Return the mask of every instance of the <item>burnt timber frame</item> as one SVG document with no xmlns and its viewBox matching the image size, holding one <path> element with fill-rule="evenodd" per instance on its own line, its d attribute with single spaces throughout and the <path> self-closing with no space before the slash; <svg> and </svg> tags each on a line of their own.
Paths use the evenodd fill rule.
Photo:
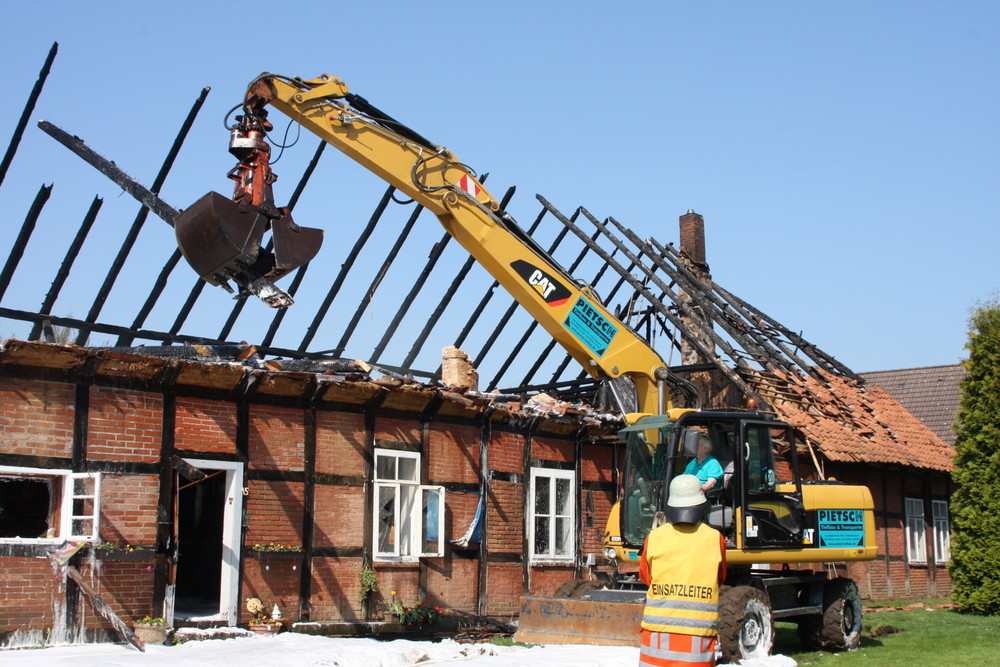
<svg viewBox="0 0 1000 667">
<path fill-rule="evenodd" d="M 440 379 L 440 367 L 425 371 L 413 367 L 437 329 L 437 344 L 464 347 L 489 383 L 484 389 L 506 387 L 505 394 L 543 389 L 568 398 L 591 397 L 596 385 L 564 355 L 553 355 L 554 342 L 545 335 L 533 336 L 538 326 L 512 303 L 495 321 L 485 315 L 499 285 L 494 281 L 478 299 L 458 296 L 474 266 L 468 257 L 448 281 L 430 276 L 450 240 L 447 234 L 437 240 L 409 234 L 421 217 L 421 207 L 395 200 L 393 188 L 388 188 L 355 238 L 339 240 L 346 250 L 338 272 L 320 277 L 307 274 L 308 264 L 295 272 L 288 289 L 291 294 L 302 291 L 325 293 L 296 345 L 278 344 L 287 311 L 277 311 L 255 345 L 260 354 L 290 359 L 322 359 L 350 353 L 389 372 L 431 381 Z M 788 328 L 710 280 L 698 279 L 682 251 L 652 239 L 643 239 L 613 218 L 599 219 L 580 206 L 568 217 L 539 195 L 541 208 L 526 233 L 531 236 L 555 233 L 548 252 L 570 258 L 570 272 L 576 272 L 585 260 L 598 263 L 590 286 L 607 289 L 606 305 L 625 318 L 626 324 L 651 336 L 660 336 L 678 349 L 681 336 L 696 347 L 704 359 L 748 397 L 760 398 L 745 378 L 748 370 L 816 375 L 814 367 L 858 380 L 853 372 Z M 42 186 L 9 250 L 0 275 L 0 318 L 30 324 L 29 340 L 53 339 L 53 326 L 76 330 L 75 343 L 84 346 L 94 333 L 115 336 L 114 347 L 127 347 L 139 342 L 159 344 L 235 344 L 231 333 L 247 302 L 238 300 L 216 333 L 189 322 L 191 312 L 202 296 L 205 282 L 195 278 L 186 300 L 176 304 L 171 324 L 146 326 L 180 260 L 180 252 L 174 249 L 158 272 L 150 270 L 150 289 L 131 317 L 101 317 L 106 300 L 119 281 L 121 267 L 133 252 L 150 211 L 169 224 L 178 211 L 157 196 L 210 91 L 204 87 L 194 101 L 150 188 L 146 188 L 71 134 L 44 120 L 38 126 L 135 197 L 141 204 L 121 246 L 108 261 L 109 268 L 84 318 L 73 317 L 58 298 L 101 210 L 102 199 L 95 197 L 68 246 L 63 261 L 47 280 L 42 267 L 21 267 L 22 256 L 37 228 L 45 226 L 44 209 L 52 186 Z M 396 262 L 410 262 L 421 253 L 428 259 L 385 323 L 378 341 L 360 340 L 356 326 L 377 294 L 390 303 L 382 277 Z M 407 222 L 380 264 L 359 262 L 361 251 L 368 246 L 391 202 L 409 208 Z M 0 185 L 15 156 L 29 116 L 40 97 L 58 48 L 53 44 L 0 166 Z M 6 290 L 18 271 L 30 272 L 35 285 L 51 284 L 35 310 L 13 301 Z M 334 309 L 349 276 L 368 276 L 368 290 Z M 324 154 L 321 141 L 288 202 L 293 208 Z M 446 309 L 462 302 L 467 323 L 442 334 Z M 423 317 L 423 327 L 401 326 L 404 315 L 419 316 L 418 301 L 436 303 Z M 321 325 L 339 324 L 339 330 L 324 340 L 340 340 L 330 349 L 316 345 Z M 400 359 L 386 359 L 391 342 L 408 350 Z M 504 212 L 513 204 L 515 188 L 507 188 L 501 206 Z M 501 353 L 500 336 L 516 341 Z M 475 327 L 490 332 L 480 340 L 471 335 Z M 588 231 L 577 222 L 581 219 L 593 227 Z"/>
</svg>

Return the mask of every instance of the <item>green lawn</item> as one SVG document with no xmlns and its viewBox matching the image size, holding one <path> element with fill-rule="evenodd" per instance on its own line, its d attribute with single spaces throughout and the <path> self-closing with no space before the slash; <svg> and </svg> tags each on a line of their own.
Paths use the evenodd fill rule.
<svg viewBox="0 0 1000 667">
<path fill-rule="evenodd" d="M 800 647 L 794 624 L 776 622 L 776 639 L 774 652 L 790 656 L 801 665 L 852 667 L 856 666 L 879 667 L 923 665 L 974 667 L 996 664 L 997 648 L 1000 644 L 1000 617 L 984 617 L 961 614 L 949 609 L 924 608 L 907 611 L 866 611 L 863 620 L 865 630 L 860 648 L 852 652 L 834 654 L 823 651 L 803 651 Z M 922 601 L 929 605 L 942 604 L 938 601 Z M 887 627 L 899 631 L 886 633 Z M 902 606 L 909 603 L 896 603 L 890 606 Z"/>
</svg>

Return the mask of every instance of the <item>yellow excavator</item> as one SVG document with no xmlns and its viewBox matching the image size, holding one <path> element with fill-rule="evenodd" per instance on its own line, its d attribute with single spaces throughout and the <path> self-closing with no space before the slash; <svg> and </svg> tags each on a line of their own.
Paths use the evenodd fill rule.
<svg viewBox="0 0 1000 667">
<path fill-rule="evenodd" d="M 273 282 L 316 256 L 323 231 L 296 226 L 287 210 L 274 204 L 270 163 L 268 106 L 279 110 L 432 212 L 446 229 L 595 379 L 628 379 L 636 395 L 621 434 L 626 446 L 622 483 L 604 535 L 604 554 L 611 571 L 596 580 L 567 582 L 557 596 L 524 596 L 516 639 L 536 643 L 636 644 L 645 589 L 635 573 L 643 541 L 664 504 L 669 481 L 696 455 L 699 441 L 708 438 L 725 473 L 711 493 L 707 521 L 727 537 L 729 574 L 722 597 L 720 644 L 726 660 L 765 656 L 772 650 L 775 618 L 797 622 L 801 638 L 809 646 L 848 650 L 859 645 L 862 611 L 857 587 L 848 577 L 829 577 L 826 566 L 802 570 L 796 566 L 869 560 L 877 556 L 872 497 L 867 487 L 802 480 L 796 455 L 806 449 L 801 434 L 766 412 L 754 410 L 704 410 L 672 407 L 669 389 L 675 378 L 647 342 L 608 311 L 590 289 L 570 276 L 517 225 L 466 164 L 350 91 L 343 80 L 326 75 L 307 80 L 264 73 L 250 83 L 231 133 L 230 150 L 240 162 L 228 175 L 236 182 L 231 199 L 211 191 L 173 220 L 180 251 L 204 280 L 245 296 L 254 294 L 273 307 L 288 307 L 293 300 Z M 269 230 L 272 244 L 262 243 Z"/>
</svg>

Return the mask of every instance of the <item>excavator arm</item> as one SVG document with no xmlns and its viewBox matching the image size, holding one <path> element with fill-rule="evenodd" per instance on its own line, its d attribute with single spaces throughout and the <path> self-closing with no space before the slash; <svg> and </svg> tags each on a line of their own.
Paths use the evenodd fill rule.
<svg viewBox="0 0 1000 667">
<path fill-rule="evenodd" d="M 629 376 L 636 386 L 639 413 L 662 413 L 671 408 L 666 388 L 667 370 L 661 358 L 641 337 L 607 311 L 590 289 L 578 283 L 516 225 L 477 178 L 475 172 L 443 147 L 438 147 L 349 91 L 343 80 L 328 76 L 303 81 L 264 73 L 250 84 L 230 149 L 241 161 L 230 175 L 236 183 L 232 202 L 212 192 L 174 220 L 178 241 L 184 255 L 208 282 L 225 286 L 225 278 L 235 279 L 243 293 L 254 292 L 274 306 L 291 305 L 272 282 L 313 257 L 318 249 L 317 230 L 297 227 L 286 210 L 275 208 L 269 186 L 274 180 L 267 162 L 269 148 L 263 138 L 268 128 L 267 107 L 274 107 L 433 213 L 445 228 L 592 377 L 602 379 Z M 269 227 L 273 234 L 273 255 L 260 246 L 262 234 Z"/>
</svg>

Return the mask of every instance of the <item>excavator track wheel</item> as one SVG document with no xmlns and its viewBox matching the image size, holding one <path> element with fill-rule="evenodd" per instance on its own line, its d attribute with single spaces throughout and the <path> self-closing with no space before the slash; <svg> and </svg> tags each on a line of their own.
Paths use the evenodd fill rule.
<svg viewBox="0 0 1000 667">
<path fill-rule="evenodd" d="M 764 658 L 770 655 L 774 640 L 774 620 L 769 600 L 764 592 L 752 586 L 723 587 L 720 596 L 720 625 L 719 642 L 722 654 L 723 662 L 739 663 L 742 659 Z"/>
</svg>

